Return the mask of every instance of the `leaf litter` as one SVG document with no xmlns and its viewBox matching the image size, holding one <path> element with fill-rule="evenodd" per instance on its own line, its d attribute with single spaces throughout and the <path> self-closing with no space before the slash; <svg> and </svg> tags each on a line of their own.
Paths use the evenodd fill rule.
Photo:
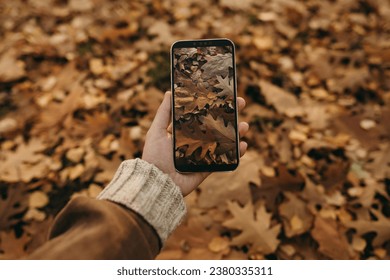
<svg viewBox="0 0 390 280">
<path fill-rule="evenodd" d="M 236 172 L 212 174 L 187 200 L 189 212 L 187 219 L 170 237 L 158 258 L 166 259 L 390 259 L 390 210 L 389 117 L 390 89 L 388 20 L 390 3 L 383 1 L 298 1 L 184 1 L 165 0 L 161 1 L 48 1 L 38 5 L 33 1 L 1 1 L 0 89 L 0 258 L 22 258 L 42 244 L 54 216 L 73 195 L 95 196 L 109 182 L 122 159 L 140 157 L 147 132 L 169 83 L 169 46 L 176 40 L 194 38 L 228 37 L 236 43 L 238 94 L 246 99 L 247 107 L 238 117 L 250 123 L 251 128 L 246 137 L 249 149 Z M 184 69 L 189 66 L 191 79 L 199 82 L 197 88 L 182 74 L 178 76 L 184 86 L 178 94 L 178 119 L 184 116 L 216 131 L 206 144 L 200 142 L 199 131 L 184 128 L 181 132 L 193 141 L 184 151 L 205 158 L 216 150 L 221 154 L 232 145 L 231 119 L 222 102 L 206 89 L 211 85 L 224 100 L 232 97 L 233 85 L 225 64 L 230 61 L 229 54 L 222 52 L 210 53 L 199 61 L 197 49 L 189 49 L 177 63 Z M 214 105 L 216 110 L 206 115 L 201 112 Z"/>
</svg>

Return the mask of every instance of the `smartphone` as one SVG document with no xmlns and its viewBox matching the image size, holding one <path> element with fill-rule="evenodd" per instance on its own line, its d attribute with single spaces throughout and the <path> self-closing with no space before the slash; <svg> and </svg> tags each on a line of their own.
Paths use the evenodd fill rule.
<svg viewBox="0 0 390 280">
<path fill-rule="evenodd" d="M 228 171 L 236 169 L 239 163 L 239 137 L 237 127 L 237 106 L 235 54 L 235 47 L 233 41 L 226 39 L 208 39 L 204 40 L 195 40 L 177 41 L 171 47 L 171 75 L 173 139 L 173 151 L 175 169 L 179 172 L 201 172 Z"/>
</svg>

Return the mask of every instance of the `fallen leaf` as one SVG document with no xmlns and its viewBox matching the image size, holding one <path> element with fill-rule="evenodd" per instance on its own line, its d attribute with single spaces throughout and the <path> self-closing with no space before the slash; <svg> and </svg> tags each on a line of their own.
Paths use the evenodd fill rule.
<svg viewBox="0 0 390 280">
<path fill-rule="evenodd" d="M 319 251 L 325 255 L 333 259 L 338 260 L 343 260 L 352 258 L 349 253 L 349 247 L 347 239 L 343 231 L 339 227 L 335 221 L 330 219 L 324 219 L 318 216 L 317 216 L 314 223 L 314 227 L 311 232 L 313 237 L 319 244 Z"/>
<path fill-rule="evenodd" d="M 262 79 L 259 83 L 260 89 L 261 87 L 261 92 L 264 96 L 268 104 L 272 105 L 278 112 L 284 114 L 289 117 L 303 116 L 303 110 L 298 101 L 297 97 L 281 88 L 274 85 Z"/>
<path fill-rule="evenodd" d="M 18 52 L 14 49 L 10 49 L 2 54 L 0 60 L 0 83 L 5 83 L 14 81 L 22 78 L 26 76 L 25 66 L 23 62 L 19 60 L 17 60 Z"/>
<path fill-rule="evenodd" d="M 283 195 L 287 197 L 287 201 L 280 204 L 279 208 L 280 214 L 283 220 L 283 226 L 285 233 L 288 238 L 298 235 L 308 231 L 312 226 L 313 221 L 313 217 L 307 208 L 306 204 L 307 203 L 297 197 L 294 193 L 288 192 L 284 192 Z"/>
<path fill-rule="evenodd" d="M 36 191 L 32 193 L 31 193 L 29 197 L 29 207 L 32 208 L 41 208 L 45 206 L 49 203 L 49 199 L 46 193 L 41 191 Z"/>
<path fill-rule="evenodd" d="M 263 159 L 256 151 L 248 151 L 242 158 L 238 167 L 234 172 L 228 173 L 213 173 L 199 186 L 201 192 L 198 199 L 198 206 L 202 208 L 210 208 L 222 205 L 231 200 L 236 200 L 245 205 L 250 199 L 250 195 L 249 184 L 250 182 L 256 185 L 260 185 L 260 170 L 263 165 Z"/>
<path fill-rule="evenodd" d="M 24 234 L 19 238 L 18 239 L 13 231 L 7 232 L 1 231 L 0 234 L 0 259 L 17 259 L 22 257 L 26 255 L 26 253 L 25 249 L 26 245 L 30 240 L 31 238 L 25 234 Z"/>
<path fill-rule="evenodd" d="M 293 170 L 289 170 L 285 165 L 279 165 L 276 169 L 276 177 L 267 177 L 263 175 L 261 177 L 261 182 L 260 186 L 251 186 L 252 200 L 255 202 L 260 200 L 264 200 L 268 209 L 275 209 L 275 201 L 282 191 L 299 191 L 303 189 L 305 182 L 303 177 L 300 173 Z"/>
<path fill-rule="evenodd" d="M 213 227 L 210 229 L 206 229 L 202 222 L 201 217 L 190 217 L 186 222 L 182 223 L 168 239 L 161 253 L 157 257 L 157 259 L 209 259 L 207 260 L 216 259 L 221 259 L 223 254 L 222 252 L 213 252 L 209 250 L 209 244 L 216 235 L 218 235 L 218 231 Z M 192 234 L 196 231 L 196 235 Z"/>
<path fill-rule="evenodd" d="M 356 230 L 358 235 L 361 236 L 366 233 L 373 232 L 376 234 L 372 243 L 373 246 L 380 246 L 386 242 L 390 240 L 390 219 L 378 211 L 373 209 L 370 210 L 376 218 L 376 220 L 370 220 L 358 219 L 360 220 L 346 222 L 345 225 Z"/>
<path fill-rule="evenodd" d="M 8 187 L 5 197 L 0 196 L 0 230 L 9 229 L 19 221 L 16 216 L 22 213 L 26 210 L 27 206 L 27 198 L 25 190 L 23 185 L 12 186 Z"/>
<path fill-rule="evenodd" d="M 49 158 L 40 153 L 47 147 L 43 140 L 39 138 L 33 138 L 27 143 L 21 143 L 14 152 L 10 151 L 0 155 L 0 157 L 3 156 L 2 168 L 0 171 L 0 179 L 9 182 L 16 182 L 21 179 L 24 182 L 28 182 L 35 177 L 44 176 L 45 174 L 44 170 L 47 169 L 50 162 Z M 39 169 L 33 169 L 34 166 Z"/>
<path fill-rule="evenodd" d="M 372 172 L 373 176 L 377 179 L 390 178 L 390 145 L 388 142 L 387 144 L 381 145 L 379 146 L 379 150 L 374 151 L 369 154 L 369 158 L 373 161 L 368 163 L 364 166 Z"/>
<path fill-rule="evenodd" d="M 229 245 L 230 244 L 228 239 L 226 237 L 222 237 L 218 236 L 212 239 L 208 245 L 208 247 L 211 252 L 217 253 L 222 252 L 222 253 L 226 252 L 227 255 L 230 250 Z"/>
<path fill-rule="evenodd" d="M 269 254 L 275 252 L 280 242 L 280 241 L 277 237 L 280 231 L 281 226 L 279 224 L 271 226 L 271 214 L 267 213 L 265 208 L 262 204 L 255 212 L 251 202 L 248 202 L 242 209 L 237 203 L 228 201 L 228 206 L 229 210 L 232 214 L 233 218 L 224 222 L 223 225 L 229 228 L 240 230 L 242 232 L 237 236 L 233 237 L 231 244 L 241 246 L 251 244 L 251 251 L 263 254 Z"/>
</svg>

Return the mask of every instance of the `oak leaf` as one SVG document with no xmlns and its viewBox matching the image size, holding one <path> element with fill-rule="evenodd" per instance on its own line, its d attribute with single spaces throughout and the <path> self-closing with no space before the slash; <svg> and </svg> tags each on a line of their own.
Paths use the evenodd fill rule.
<svg viewBox="0 0 390 280">
<path fill-rule="evenodd" d="M 18 239 L 13 231 L 7 232 L 2 231 L 1 233 L 0 231 L 0 259 L 17 259 L 22 257 L 26 255 L 26 253 L 25 248 L 27 244 L 31 239 L 27 234 L 24 234 L 19 238 Z"/>
<path fill-rule="evenodd" d="M 214 227 L 207 229 L 202 220 L 202 216 L 191 216 L 175 230 L 174 234 L 169 237 L 162 251 L 157 258 L 158 259 L 221 259 L 226 252 L 220 251 L 216 252 L 209 249 L 209 244 L 216 236 L 220 236 L 218 230 Z"/>
<path fill-rule="evenodd" d="M 312 227 L 313 217 L 307 208 L 305 202 L 297 197 L 294 193 L 288 192 L 282 193 L 287 197 L 288 201 L 282 203 L 279 207 L 280 214 L 283 220 L 283 227 L 285 231 L 286 236 L 290 238 L 290 237 L 298 235 L 303 233 L 307 231 Z"/>
<path fill-rule="evenodd" d="M 272 105 L 278 112 L 284 114 L 289 117 L 302 116 L 304 112 L 298 101 L 297 97 L 281 88 L 270 83 L 262 79 L 259 83 L 260 89 L 261 87 L 261 92 L 264 96 L 268 104 Z"/>
<path fill-rule="evenodd" d="M 261 175 L 261 186 L 251 186 L 251 192 L 254 202 L 260 200 L 264 200 L 268 209 L 275 209 L 275 201 L 280 194 L 284 191 L 298 191 L 302 189 L 305 183 L 304 179 L 300 172 L 293 170 L 289 170 L 286 165 L 281 164 L 276 167 L 276 172 L 277 176 L 272 177 L 268 177 L 262 174 Z"/>
<path fill-rule="evenodd" d="M 231 122 L 229 122 L 226 127 L 223 118 L 219 116 L 215 120 L 210 113 L 206 117 L 202 116 L 198 119 L 204 124 L 206 131 L 210 131 L 213 136 L 213 140 L 218 143 L 218 147 L 216 151 L 217 154 L 224 154 L 229 151 L 234 149 L 235 145 L 236 137 L 236 131 Z"/>
<path fill-rule="evenodd" d="M 217 79 L 219 83 L 214 86 L 218 88 L 223 90 L 217 94 L 219 95 L 217 96 L 223 97 L 228 96 L 226 97 L 233 97 L 234 88 L 233 87 L 233 80 L 228 78 L 230 77 L 228 75 L 224 78 L 221 77 L 223 76 L 217 76 Z"/>
<path fill-rule="evenodd" d="M 201 68 L 203 70 L 202 79 L 207 80 L 216 76 L 224 76 L 224 77 L 228 76 L 229 72 L 229 67 L 232 68 L 232 55 L 231 53 L 227 53 L 225 54 L 218 54 L 214 56 L 209 56 L 205 58 L 208 60 Z"/>
<path fill-rule="evenodd" d="M 185 155 L 189 156 L 193 153 L 199 148 L 201 148 L 200 158 L 203 159 L 209 150 L 212 153 L 214 153 L 217 144 L 215 139 L 212 134 L 208 131 L 202 132 L 195 124 L 193 132 L 187 126 L 183 125 L 182 129 L 176 129 L 176 147 L 181 148 L 179 147 L 188 146 Z"/>
<path fill-rule="evenodd" d="M 0 179 L 9 182 L 16 182 L 20 180 L 24 182 L 28 182 L 35 177 L 40 177 L 44 176 L 47 171 L 50 164 L 50 159 L 42 154 L 40 153 L 47 147 L 42 140 L 38 138 L 32 138 L 27 144 L 23 143 L 19 145 L 15 152 L 6 152 L 0 155 L 3 159 L 2 167 L 0 171 Z"/>
<path fill-rule="evenodd" d="M 69 120 L 65 121 L 64 125 L 70 135 L 78 137 L 82 136 L 83 137 L 91 137 L 97 139 L 101 138 L 108 129 L 114 125 L 108 113 L 104 112 L 94 112 L 91 114 L 86 114 L 83 121 L 73 118 L 69 118 Z"/>
<path fill-rule="evenodd" d="M 343 259 L 348 259 L 354 256 L 350 256 L 349 251 L 349 245 L 346 237 L 343 231 L 337 224 L 335 220 L 327 219 L 317 216 L 314 223 L 314 227 L 311 232 L 313 237 L 319 244 L 319 251 L 330 258 L 338 260 Z"/>
<path fill-rule="evenodd" d="M 198 198 L 198 206 L 204 208 L 210 208 L 225 205 L 226 201 L 232 200 L 236 200 L 245 205 L 251 199 L 250 195 L 249 184 L 252 183 L 256 185 L 260 185 L 260 173 L 259 171 L 263 165 L 263 160 L 259 153 L 250 149 L 241 159 L 240 164 L 235 172 L 227 173 L 212 173 L 200 186 L 201 192 Z"/>
<path fill-rule="evenodd" d="M 0 59 L 0 83 L 3 82 L 5 83 L 14 81 L 23 78 L 26 74 L 25 70 L 25 66 L 23 62 L 17 60 L 17 50 L 12 48 L 6 52 L 3 53 Z"/>
<path fill-rule="evenodd" d="M 377 179 L 390 178 L 390 144 L 388 143 L 383 145 L 379 145 L 380 150 L 371 152 L 370 156 L 369 157 L 373 159 L 373 161 L 366 165 L 367 169 L 372 171 L 373 176 Z"/>
<path fill-rule="evenodd" d="M 34 129 L 32 133 L 39 133 L 48 129 L 53 128 L 60 128 L 62 123 L 66 117 L 78 109 L 81 104 L 81 97 L 84 91 L 81 81 L 83 80 L 87 73 L 81 73 L 76 70 L 75 65 L 71 63 L 64 68 L 64 70 L 57 76 L 58 81 L 54 89 L 69 90 L 70 92 L 68 96 L 59 104 L 55 103 L 50 104 L 40 115 L 40 120 Z"/>
<path fill-rule="evenodd" d="M 18 221 L 15 216 L 22 213 L 26 210 L 27 206 L 27 199 L 26 193 L 23 185 L 15 185 L 17 186 L 12 186 L 8 188 L 7 194 L 5 198 L 0 197 L 0 230 L 9 228 L 17 223 Z"/>
<path fill-rule="evenodd" d="M 255 212 L 252 202 L 248 202 L 242 209 L 237 202 L 228 202 L 228 207 L 233 216 L 233 218 L 223 223 L 223 225 L 229 228 L 240 230 L 242 232 L 237 236 L 233 238 L 231 244 L 241 246 L 251 244 L 251 251 L 260 253 L 265 255 L 275 252 L 280 242 L 280 241 L 277 237 L 280 232 L 281 226 L 278 224 L 271 227 L 271 218 L 272 214 L 266 212 L 265 205 L 261 205 Z"/>
<path fill-rule="evenodd" d="M 345 225 L 356 230 L 358 235 L 362 235 L 371 232 L 377 233 L 372 243 L 373 246 L 379 246 L 386 242 L 390 240 L 390 219 L 383 215 L 381 212 L 374 209 L 371 209 L 372 214 L 376 217 L 376 220 L 367 220 L 361 219 L 354 221 L 346 222 Z"/>
</svg>

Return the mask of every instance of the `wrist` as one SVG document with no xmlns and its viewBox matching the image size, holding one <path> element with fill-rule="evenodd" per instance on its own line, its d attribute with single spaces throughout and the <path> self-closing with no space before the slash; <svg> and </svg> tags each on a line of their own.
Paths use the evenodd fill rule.
<svg viewBox="0 0 390 280">
<path fill-rule="evenodd" d="M 185 214 L 186 210 L 181 190 L 174 182 L 171 177 L 163 172 L 153 164 L 141 159 L 135 159 L 122 162 L 110 184 L 106 187 L 98 197 L 98 199 L 106 199 L 123 205 L 131 209 L 140 215 L 155 229 L 163 243 L 172 231 L 178 226 Z"/>
</svg>

